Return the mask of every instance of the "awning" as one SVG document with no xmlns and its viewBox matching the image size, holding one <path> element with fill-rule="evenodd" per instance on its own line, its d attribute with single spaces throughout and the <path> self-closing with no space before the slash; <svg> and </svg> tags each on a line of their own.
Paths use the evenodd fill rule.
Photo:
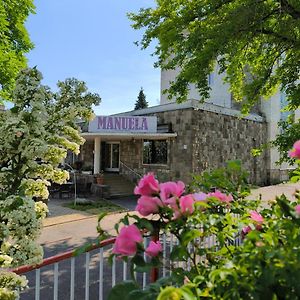
<svg viewBox="0 0 300 300">
<path fill-rule="evenodd" d="M 84 132 L 80 134 L 83 137 L 87 140 L 91 140 L 97 137 L 98 137 L 102 138 L 100 139 L 106 141 L 112 140 L 113 141 L 122 140 L 143 139 L 149 139 L 162 140 L 170 138 L 174 138 L 177 137 L 177 133 L 133 133 L 121 132 L 123 133 L 115 132 Z"/>
</svg>

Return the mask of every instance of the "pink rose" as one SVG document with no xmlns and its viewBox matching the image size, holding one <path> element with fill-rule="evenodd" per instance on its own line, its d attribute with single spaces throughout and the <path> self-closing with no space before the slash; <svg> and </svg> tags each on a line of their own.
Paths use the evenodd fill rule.
<svg viewBox="0 0 300 300">
<path fill-rule="evenodd" d="M 147 196 L 151 196 L 159 193 L 159 183 L 155 178 L 153 173 L 149 173 L 146 175 L 139 181 L 138 186 L 136 186 L 134 190 L 134 194 L 138 195 Z"/>
<path fill-rule="evenodd" d="M 262 224 L 264 220 L 264 219 L 259 213 L 255 211 L 251 211 L 250 214 L 251 219 L 256 222 L 260 224 Z"/>
<path fill-rule="evenodd" d="M 166 202 L 166 204 L 169 204 L 168 201 L 171 198 L 176 197 L 180 197 L 183 193 L 185 189 L 185 184 L 181 181 L 177 181 L 179 182 L 169 182 L 161 183 L 160 186 L 160 196 L 163 202 Z"/>
<path fill-rule="evenodd" d="M 221 202 L 230 203 L 233 199 L 232 195 L 227 195 L 223 193 L 218 190 L 215 190 L 217 191 L 208 194 L 207 196 L 210 197 L 214 197 L 220 200 Z"/>
<path fill-rule="evenodd" d="M 141 196 L 138 200 L 137 205 L 135 209 L 137 211 L 143 216 L 147 216 L 153 213 L 157 213 L 159 211 L 159 207 L 160 207 L 163 205 L 161 200 L 157 197 Z"/>
<path fill-rule="evenodd" d="M 250 218 L 256 223 L 257 223 L 255 227 L 256 230 L 261 230 L 262 228 L 262 224 L 264 221 L 264 217 L 263 219 L 262 215 L 255 211 L 251 211 L 250 214 Z M 250 226 L 247 226 L 242 229 L 242 237 L 244 237 L 252 230 Z"/>
<path fill-rule="evenodd" d="M 142 236 L 139 230 L 136 225 L 128 225 L 130 226 L 126 226 L 121 229 L 119 234 L 116 239 L 112 252 L 115 254 L 118 254 L 124 256 L 128 256 L 133 255 L 136 253 L 137 249 L 137 243 L 139 243 L 143 241 Z"/>
<path fill-rule="evenodd" d="M 300 205 L 296 205 L 295 207 L 295 211 L 298 216 L 300 216 Z"/>
<path fill-rule="evenodd" d="M 192 195 L 185 195 L 187 196 L 182 196 L 179 201 L 180 211 L 181 209 L 182 214 L 192 214 L 194 211 L 194 199 Z"/>
<path fill-rule="evenodd" d="M 247 226 L 242 229 L 242 234 L 245 235 L 247 234 L 252 230 L 250 226 Z"/>
<path fill-rule="evenodd" d="M 151 257 L 156 257 L 161 251 L 162 253 L 162 247 L 159 241 L 155 242 L 151 241 L 149 245 L 146 249 L 145 251 L 147 255 Z"/>
<path fill-rule="evenodd" d="M 206 201 L 206 198 L 209 196 L 205 193 L 201 192 L 202 193 L 195 193 L 192 195 L 196 202 L 197 201 Z"/>
<path fill-rule="evenodd" d="M 179 199 L 175 197 L 171 197 L 173 198 L 170 198 L 165 201 L 164 200 L 164 205 L 166 205 L 170 207 L 173 211 L 173 219 L 176 219 L 180 217 L 181 216 L 181 212 L 178 205 Z"/>
<path fill-rule="evenodd" d="M 299 140 L 295 142 L 293 146 L 292 150 L 289 151 L 289 156 L 292 158 L 296 158 L 300 159 L 300 140 Z"/>
</svg>

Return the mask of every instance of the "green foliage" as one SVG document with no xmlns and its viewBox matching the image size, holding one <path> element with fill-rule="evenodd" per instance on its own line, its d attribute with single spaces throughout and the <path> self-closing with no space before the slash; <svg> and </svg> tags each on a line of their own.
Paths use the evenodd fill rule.
<svg viewBox="0 0 300 300">
<path fill-rule="evenodd" d="M 204 192 L 210 192 L 215 190 L 213 189 L 218 189 L 223 192 L 227 194 L 232 194 L 236 199 L 243 198 L 248 195 L 250 191 L 250 187 L 247 181 L 249 176 L 248 172 L 243 169 L 241 161 L 237 160 L 226 162 L 225 167 L 220 168 L 210 171 L 206 171 L 199 175 L 195 174 L 193 176 L 193 180 L 189 188 L 193 191 L 200 190 Z"/>
<path fill-rule="evenodd" d="M 141 88 L 138 96 L 137 101 L 136 101 L 134 110 L 138 110 L 140 109 L 147 108 L 148 106 L 148 102 L 146 101 L 146 97 L 144 93 L 143 88 Z"/>
<path fill-rule="evenodd" d="M 201 0 L 162 0 L 157 2 L 156 7 L 142 9 L 137 13 L 132 13 L 128 16 L 133 22 L 133 28 L 145 30 L 140 45 L 142 49 L 149 47 L 152 41 L 158 39 L 159 43 L 156 47 L 155 54 L 158 58 L 156 66 L 164 70 L 175 70 L 179 72 L 174 81 L 170 82 L 170 88 L 164 91 L 170 99 L 174 97 L 179 102 L 187 100 L 190 84 L 194 83 L 203 100 L 209 98 L 210 89 L 208 80 L 209 74 L 215 70 L 225 75 L 225 81 L 229 83 L 233 98 L 237 101 L 243 103 L 242 112 L 247 114 L 253 105 L 263 98 L 267 99 L 279 89 L 287 95 L 288 105 L 286 109 L 290 111 L 296 110 L 300 105 L 299 63 L 300 59 L 300 1 L 276 0 L 267 1 L 249 0 L 217 0 L 213 1 Z M 287 161 L 292 164 L 286 153 L 295 141 L 299 139 L 299 122 L 292 123 L 288 121 L 280 124 L 282 131 L 271 145 L 278 147 L 281 154 L 279 162 Z M 261 151 L 255 151 L 256 156 Z"/>
<path fill-rule="evenodd" d="M 195 285 L 198 294 L 204 294 L 215 299 L 298 299 L 300 295 L 299 282 L 300 275 L 299 268 L 300 254 L 299 250 L 300 220 L 295 214 L 294 208 L 283 195 L 274 202 L 270 208 L 265 209 L 261 212 L 265 219 L 263 226 L 261 230 L 254 230 L 249 233 L 244 240 L 243 244 L 239 247 L 231 249 L 232 256 L 220 261 L 211 268 L 206 269 L 201 272 L 200 276 L 195 276 L 192 281 Z"/>
<path fill-rule="evenodd" d="M 1 34 L 0 45 L 0 96 L 1 96 L 7 99 L 10 97 L 9 95 L 14 86 L 16 76 L 22 68 L 26 67 L 27 60 L 25 56 L 33 47 L 33 45 L 30 40 L 29 35 L 24 25 L 29 14 L 34 13 L 35 9 L 33 2 L 33 0 L 20 0 L 16 1 L 8 0 L 2 0 L 0 3 L 0 30 Z"/>
<path fill-rule="evenodd" d="M 69 207 L 69 208 L 90 213 L 90 214 L 109 213 L 126 211 L 127 210 L 120 206 L 110 202 L 103 199 L 97 199 L 97 201 L 85 203 L 78 203 L 74 204 L 74 202 L 72 202 L 64 204 L 64 206 Z"/>
<path fill-rule="evenodd" d="M 116 288 L 112 289 L 109 295 L 108 300 L 117 300 L 121 299 L 128 300 L 132 299 L 130 295 L 130 292 L 137 289 L 138 287 L 138 286 L 135 282 L 131 281 L 125 281 L 119 284 L 118 284 Z"/>
<path fill-rule="evenodd" d="M 292 166 L 295 162 L 295 160 L 289 157 L 288 154 L 288 150 L 291 150 L 295 141 L 300 140 L 300 120 L 294 120 L 294 118 L 288 118 L 288 120 L 279 122 L 279 126 L 281 130 L 281 134 L 277 135 L 275 139 L 272 143 L 273 146 L 277 147 L 280 153 L 280 158 L 278 162 L 278 163 L 289 162 Z"/>
<path fill-rule="evenodd" d="M 157 268 L 163 265 L 172 269 L 172 274 L 168 278 L 163 278 L 143 289 L 132 289 L 133 285 L 128 289 L 123 285 L 113 287 L 112 295 L 120 295 L 121 289 L 124 297 L 140 299 L 185 299 L 189 300 L 204 299 L 300 299 L 300 192 L 296 193 L 296 201 L 292 202 L 283 195 L 267 203 L 261 203 L 261 200 L 249 200 L 244 198 L 244 192 L 248 187 L 241 188 L 242 183 L 246 176 L 239 162 L 233 161 L 228 163 L 226 168 L 208 173 L 197 181 L 194 186 L 204 191 L 210 191 L 212 186 L 225 192 L 233 191 L 234 200 L 228 203 L 220 201 L 217 197 L 209 196 L 203 201 L 195 202 L 193 212 L 188 214 L 181 214 L 179 218 L 175 218 L 168 207 L 160 207 L 158 213 L 147 219 L 126 215 L 122 221 L 126 224 L 132 224 L 128 219 L 133 218 L 135 224 L 143 233 L 146 228 L 150 231 L 144 234 L 156 235 L 157 232 L 174 235 L 178 241 L 166 261 L 160 256 L 145 260 L 143 255 L 145 250 L 142 243 L 137 244 L 137 250 L 131 259 L 131 272 L 148 272 L 152 268 Z M 299 171 L 295 175 L 299 180 Z M 215 243 L 209 242 L 213 238 Z"/>
<path fill-rule="evenodd" d="M 300 295 L 299 281 L 300 277 L 300 216 L 295 213 L 295 203 L 290 203 L 285 196 L 280 196 L 270 204 L 270 207 L 263 209 L 260 213 L 265 218 L 261 226 L 257 228 L 257 223 L 249 218 L 249 208 L 253 209 L 258 206 L 260 202 L 234 202 L 230 208 L 219 205 L 216 211 L 216 202 L 211 202 L 205 210 L 197 210 L 193 215 L 182 221 L 171 222 L 162 230 L 171 232 L 177 236 L 180 242 L 173 250 L 170 257 L 171 261 L 176 262 L 181 261 L 185 262 L 189 261 L 191 265 L 191 270 L 180 268 L 172 270 L 172 276 L 149 286 L 143 291 L 130 289 L 126 292 L 124 286 L 114 286 L 112 294 L 118 296 L 121 288 L 125 298 L 135 295 L 138 299 L 202 299 L 206 298 L 217 299 L 298 299 Z M 233 246 L 233 242 L 238 238 L 241 231 L 245 226 L 249 226 L 253 229 L 244 238 L 243 243 L 239 246 Z M 132 260 L 137 266 L 146 266 L 147 264 L 139 253 L 139 258 L 135 255 Z M 206 239 L 214 235 L 216 238 L 218 247 L 206 245 Z M 134 271 L 143 272 L 149 270 L 136 267 Z M 188 244 L 194 249 L 193 253 L 186 250 Z M 240 211 L 240 216 L 232 215 L 233 211 Z"/>
<path fill-rule="evenodd" d="M 122 295 L 122 298 L 128 299 L 143 300 L 152 300 L 157 298 L 160 292 L 162 287 L 166 287 L 172 283 L 170 282 L 172 282 L 170 278 L 162 278 L 153 283 L 152 283 L 147 286 L 146 286 L 145 290 L 141 290 L 140 288 L 135 281 L 126 281 L 122 283 L 115 285 L 112 289 L 108 297 L 108 300 L 116 300 L 120 299 L 120 295 Z"/>
<path fill-rule="evenodd" d="M 156 47 L 155 54 L 159 57 L 156 65 L 164 69 L 173 69 L 180 67 L 179 74 L 169 88 L 170 97 L 175 97 L 180 102 L 186 100 L 190 83 L 194 83 L 203 99 L 209 97 L 208 75 L 213 71 L 216 61 L 220 67 L 218 72 L 225 73 L 226 81 L 230 83 L 232 93 L 237 101 L 247 100 L 244 106 L 244 112 L 248 111 L 250 106 L 256 103 L 262 97 L 268 98 L 279 86 L 286 90 L 291 110 L 296 109 L 300 103 L 299 67 L 300 53 L 300 1 L 275 0 L 269 1 L 245 0 L 217 0 L 213 1 L 199 0 L 159 0 L 154 8 L 143 8 L 137 13 L 128 14 L 135 29 L 145 29 L 144 34 L 140 44 L 142 48 L 147 48 L 153 40 L 158 39 L 159 43 Z"/>
</svg>

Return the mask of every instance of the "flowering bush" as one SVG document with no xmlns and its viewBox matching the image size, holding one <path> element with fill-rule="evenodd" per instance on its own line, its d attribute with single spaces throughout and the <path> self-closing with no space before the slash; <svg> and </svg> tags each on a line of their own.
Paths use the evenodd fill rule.
<svg viewBox="0 0 300 300">
<path fill-rule="evenodd" d="M 59 90 L 56 94 L 41 84 L 42 74 L 35 68 L 23 70 L 16 81 L 16 87 L 11 98 L 15 105 L 11 109 L 0 112 L 0 134 L 1 138 L 0 149 L 0 269 L 15 267 L 26 264 L 36 264 L 42 261 L 43 253 L 42 247 L 36 243 L 42 224 L 42 220 L 48 212 L 47 206 L 43 203 L 34 201 L 36 199 L 47 199 L 49 195 L 48 188 L 52 182 L 63 183 L 68 179 L 69 173 L 57 167 L 66 156 L 68 150 L 78 153 L 79 147 L 84 141 L 81 137 L 76 122 L 79 118 L 86 119 L 92 116 L 91 105 L 99 102 L 99 96 L 88 93 L 83 82 L 71 79 L 58 83 Z M 19 283 L 24 282 L 20 276 L 5 272 L 0 275 L 0 299 L 14 299 L 20 289 L 16 287 Z"/>
<path fill-rule="evenodd" d="M 148 247 L 144 247 L 141 232 L 145 235 L 157 236 L 159 232 L 174 235 L 178 241 L 171 251 L 167 267 L 172 269 L 172 274 L 167 278 L 163 278 L 151 284 L 142 291 L 134 280 L 114 286 L 109 296 L 110 300 L 117 299 L 120 290 L 126 299 L 200 299 L 204 298 L 219 299 L 298 299 L 300 295 L 300 201 L 297 193 L 298 203 L 291 203 L 283 195 L 268 204 L 267 208 L 259 208 L 260 200 L 246 200 L 244 192 L 240 190 L 231 194 L 224 192 L 224 185 L 212 192 L 208 192 L 210 188 L 202 192 L 189 189 L 189 194 L 183 182 L 173 182 L 159 183 L 151 173 L 144 176 L 135 189 L 135 194 L 140 195 L 136 209 L 142 216 L 126 216 L 115 228 L 122 226 L 112 254 L 132 262 L 131 267 L 132 274 L 136 272 L 146 272 L 167 262 L 162 259 L 162 247 L 159 241 L 151 241 Z M 190 268 L 179 267 L 173 262 L 183 262 L 185 266 L 189 262 Z M 207 244 L 208 239 L 214 237 L 215 244 Z M 239 240 L 240 245 L 236 246 Z"/>
<path fill-rule="evenodd" d="M 4 271 L 0 271 L 0 299 L 3 300 L 13 300 L 17 298 L 19 294 L 20 291 L 24 290 L 27 286 L 27 281 L 25 277 L 26 276 L 19 276 L 13 273 Z"/>
</svg>

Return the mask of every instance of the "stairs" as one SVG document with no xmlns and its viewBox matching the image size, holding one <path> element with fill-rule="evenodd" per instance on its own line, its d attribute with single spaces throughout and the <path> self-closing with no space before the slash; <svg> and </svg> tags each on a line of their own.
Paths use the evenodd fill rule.
<svg viewBox="0 0 300 300">
<path fill-rule="evenodd" d="M 109 186 L 110 188 L 110 198 L 119 198 L 132 195 L 134 190 L 135 184 L 117 173 L 105 173 L 104 176 L 104 184 Z"/>
</svg>

